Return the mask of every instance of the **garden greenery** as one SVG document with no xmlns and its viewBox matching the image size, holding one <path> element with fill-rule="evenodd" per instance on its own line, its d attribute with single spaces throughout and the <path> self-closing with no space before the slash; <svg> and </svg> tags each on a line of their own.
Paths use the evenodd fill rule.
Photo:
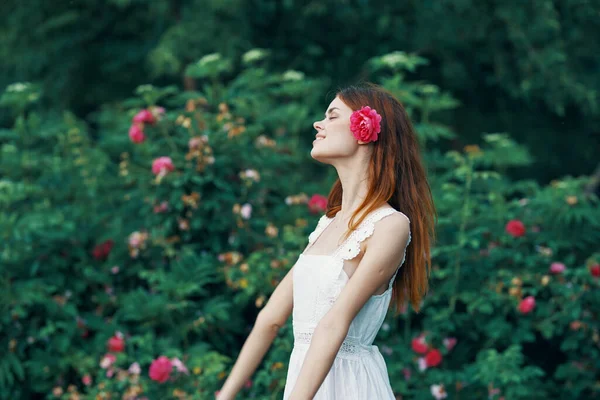
<svg viewBox="0 0 600 400">
<path fill-rule="evenodd" d="M 35 107 L 43 89 L 33 83 L 13 83 L 4 90 L 0 103 L 13 114 L 14 126 L 0 131 L 1 168 L 0 199 L 2 312 L 0 316 L 0 399 L 34 398 L 213 399 L 228 373 L 262 306 L 297 258 L 324 209 L 322 201 L 334 178 L 332 169 L 311 161 L 309 150 L 313 138 L 311 124 L 325 107 L 329 82 L 292 70 L 277 73 L 264 66 L 270 52 L 258 48 L 245 54 L 241 64 L 219 53 L 206 55 L 188 67 L 185 74 L 197 84 L 197 90 L 143 85 L 124 101 L 106 104 L 93 115 L 93 128 L 68 111 L 45 110 Z M 480 141 L 445 153 L 438 149 L 459 134 L 435 119 L 440 112 L 459 108 L 456 98 L 429 82 L 407 80 L 406 74 L 427 63 L 426 59 L 398 51 L 371 59 L 365 66 L 371 78 L 396 94 L 412 116 L 423 149 L 439 218 L 429 292 L 418 315 L 407 307 L 396 320 L 389 314 L 376 341 L 386 359 L 392 387 L 399 396 L 416 399 L 505 399 L 590 398 L 600 394 L 597 380 L 600 336 L 598 328 L 600 257 L 596 245 L 600 240 L 598 198 L 582 194 L 588 178 L 567 176 L 542 187 L 533 180 L 510 181 L 506 171 L 532 164 L 530 153 L 504 132 L 483 132 Z M 290 319 L 239 397 L 261 399 L 281 399 L 293 340 Z"/>
</svg>

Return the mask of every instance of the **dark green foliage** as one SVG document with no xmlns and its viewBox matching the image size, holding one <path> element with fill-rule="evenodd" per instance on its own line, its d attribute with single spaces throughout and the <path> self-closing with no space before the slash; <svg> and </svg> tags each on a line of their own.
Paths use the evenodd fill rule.
<svg viewBox="0 0 600 400">
<path fill-rule="evenodd" d="M 47 397 L 72 385 L 92 398 L 110 392 L 116 397 L 139 390 L 153 398 L 173 398 L 185 392 L 192 399 L 210 399 L 221 386 L 261 307 L 296 259 L 319 215 L 311 214 L 306 207 L 307 195 L 328 193 L 333 172 L 310 161 L 311 124 L 331 100 L 322 98 L 327 82 L 310 79 L 296 70 L 276 74 L 263 66 L 269 63 L 269 51 L 254 49 L 237 61 L 222 54 L 213 54 L 191 63 L 187 70 L 198 90 L 181 91 L 177 86 L 138 85 L 132 98 L 105 104 L 89 117 L 98 133 L 92 136 L 88 125 L 71 113 L 36 109 L 40 88 L 26 84 L 12 84 L 0 99 L 13 118 L 11 128 L 0 131 L 2 166 L 0 188 L 2 246 L 0 347 L 7 350 L 0 361 L 0 399 Z M 433 385 L 443 385 L 451 398 L 532 399 L 560 398 L 585 399 L 597 397 L 599 281 L 589 272 L 600 260 L 598 198 L 581 194 L 588 179 L 566 177 L 545 186 L 530 180 L 510 181 L 505 171 L 532 163 L 529 152 L 504 133 L 482 134 L 482 140 L 457 151 L 441 152 L 444 142 L 460 134 L 438 120 L 440 114 L 456 108 L 459 102 L 435 85 L 406 79 L 427 61 L 398 51 L 367 61 L 368 78 L 381 82 L 407 105 L 421 141 L 439 216 L 431 288 L 419 315 L 406 310 L 396 321 L 390 313 L 376 341 L 387 360 L 392 386 L 397 394 L 416 399 L 431 399 Z M 290 318 L 241 397 L 273 400 L 282 396 L 292 339 Z M 158 383 L 148 377 L 149 364 L 161 355 L 182 360 L 190 374 L 173 371 L 174 382 Z M 422 370 L 410 343 L 424 333 L 428 347 L 441 351 L 442 363 Z M 127 135 L 134 116 L 142 109 L 151 110 L 154 119 L 142 125 L 146 140 L 134 144 Z M 102 367 L 110 336 L 122 331 L 126 345 L 111 367 Z M 164 175 L 152 174 L 152 163 L 159 157 L 171 157 L 174 168 Z M 509 220 L 521 220 L 525 227 L 523 236 L 513 236 L 505 230 Z M 536 306 L 530 313 L 518 312 L 518 303 L 527 296 L 535 296 Z M 567 270 L 557 275 L 548 273 L 552 262 L 564 263 Z M 141 366 L 141 376 L 126 372 L 135 361 Z M 453 348 L 445 346 L 451 336 L 458 340 Z M 89 375 L 93 382 L 88 388 L 81 379 Z"/>
<path fill-rule="evenodd" d="M 440 115 L 439 120 L 461 132 L 461 137 L 445 146 L 458 148 L 477 139 L 481 131 L 508 131 L 532 152 L 536 162 L 517 171 L 507 171 L 511 177 L 533 177 L 544 184 L 557 176 L 589 174 L 597 164 L 598 126 L 599 119 L 600 53 L 598 46 L 600 5 L 597 1 L 561 0 L 482 2 L 471 0 L 449 1 L 326 0 L 296 1 L 248 0 L 94 0 L 28 1 L 4 0 L 0 17 L 0 57 L 3 61 L 0 73 L 0 88 L 16 81 L 42 82 L 45 107 L 69 108 L 84 119 L 101 104 L 121 99 L 152 77 L 156 85 L 194 85 L 184 74 L 190 64 L 206 54 L 218 52 L 235 60 L 250 48 L 268 48 L 272 54 L 268 62 L 271 69 L 282 72 L 289 68 L 303 71 L 310 76 L 330 78 L 333 88 L 366 77 L 365 62 L 372 57 L 398 50 L 416 53 L 430 60 L 430 65 L 416 72 L 415 77 L 425 79 L 454 93 L 464 106 L 458 110 Z M 0 114 L 0 124 L 11 120 Z"/>
</svg>

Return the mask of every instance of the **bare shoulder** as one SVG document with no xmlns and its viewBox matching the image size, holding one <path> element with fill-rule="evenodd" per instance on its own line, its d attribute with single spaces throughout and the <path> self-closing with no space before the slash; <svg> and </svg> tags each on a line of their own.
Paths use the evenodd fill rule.
<svg viewBox="0 0 600 400">
<path fill-rule="evenodd" d="M 366 248 L 369 248 L 371 243 L 377 242 L 383 245 L 392 245 L 396 246 L 406 240 L 407 242 L 410 230 L 410 219 L 403 213 L 394 209 L 394 212 L 385 216 L 376 222 L 374 228 L 372 236 L 366 241 Z"/>
<path fill-rule="evenodd" d="M 387 259 L 389 268 L 395 270 L 396 263 L 400 263 L 404 255 L 404 250 L 408 244 L 410 233 L 410 219 L 403 213 L 398 210 L 376 221 L 373 233 L 365 242 L 365 255 L 369 253 L 378 255 L 379 257 Z"/>
</svg>

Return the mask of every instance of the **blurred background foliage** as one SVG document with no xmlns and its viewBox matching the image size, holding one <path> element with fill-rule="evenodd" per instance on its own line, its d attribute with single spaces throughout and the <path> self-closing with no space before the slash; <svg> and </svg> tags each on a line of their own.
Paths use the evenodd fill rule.
<svg viewBox="0 0 600 400">
<path fill-rule="evenodd" d="M 242 53 L 252 48 L 266 48 L 272 53 L 267 64 L 273 71 L 300 70 L 312 77 L 328 78 L 332 89 L 366 75 L 365 62 L 372 57 L 400 49 L 429 59 L 429 65 L 414 72 L 413 79 L 425 79 L 453 93 L 464 106 L 440 117 L 450 126 L 461 131 L 461 140 L 472 141 L 491 126 L 497 131 L 512 132 L 516 140 L 529 148 L 537 162 L 512 174 L 519 177 L 532 176 L 544 183 L 561 174 L 577 175 L 591 172 L 597 163 L 600 111 L 598 104 L 600 52 L 597 36 L 600 26 L 597 1 L 569 0 L 510 1 L 498 3 L 469 0 L 446 1 L 330 0 L 308 1 L 280 0 L 58 0 L 54 2 L 5 0 L 2 7 L 0 30 L 1 86 L 24 80 L 42 82 L 45 102 L 70 109 L 83 118 L 101 104 L 122 98 L 150 79 L 157 84 L 194 85 L 184 75 L 187 66 L 205 54 L 218 52 L 237 61 Z"/>
<path fill-rule="evenodd" d="M 311 1 L 207 0 L 203 1 L 91 0 L 6 2 L 0 14 L 0 147 L 0 229 L 2 233 L 0 291 L 0 398 L 144 398 L 214 398 L 262 306 L 298 256 L 323 209 L 319 205 L 335 177 L 335 171 L 311 161 L 312 122 L 319 117 L 339 86 L 364 79 L 380 83 L 402 99 L 416 126 L 440 217 L 431 288 L 419 315 L 405 309 L 396 320 L 389 315 L 377 339 L 398 398 L 519 399 L 588 399 L 598 395 L 599 328 L 600 218 L 592 173 L 598 161 L 598 41 L 600 4 L 589 1 L 478 3 L 471 1 Z M 280 399 L 292 341 L 291 318 L 239 398 Z M 182 361 L 187 370 L 175 368 L 167 385 L 150 378 L 148 371 L 159 355 Z M 424 367 L 419 338 L 426 338 L 427 351 L 440 351 L 442 363 Z"/>
</svg>

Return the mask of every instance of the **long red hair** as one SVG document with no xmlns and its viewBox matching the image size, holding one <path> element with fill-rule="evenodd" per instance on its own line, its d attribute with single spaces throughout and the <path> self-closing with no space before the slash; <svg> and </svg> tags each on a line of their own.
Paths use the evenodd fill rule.
<svg viewBox="0 0 600 400">
<path fill-rule="evenodd" d="M 419 143 L 411 122 L 401 102 L 390 92 L 378 85 L 371 83 L 364 83 L 357 86 L 349 86 L 338 91 L 337 96 L 354 111 L 367 105 L 375 109 L 382 116 L 381 129 L 377 141 L 371 143 L 374 147 L 368 170 L 370 186 L 365 200 L 351 217 L 347 234 L 356 229 L 368 214 L 387 202 L 394 208 L 410 218 L 411 242 L 407 248 L 405 261 L 398 273 L 393 284 L 391 305 L 396 307 L 395 317 L 399 314 L 403 305 L 409 300 L 414 310 L 419 313 L 422 298 L 428 290 L 428 280 L 431 269 L 431 257 L 430 248 L 435 238 L 435 220 L 437 216 L 431 191 L 421 159 Z M 341 209 L 342 193 L 341 181 L 337 179 L 329 193 L 326 215 L 331 218 Z M 362 210 L 366 210 L 358 221 L 353 221 Z"/>
</svg>

